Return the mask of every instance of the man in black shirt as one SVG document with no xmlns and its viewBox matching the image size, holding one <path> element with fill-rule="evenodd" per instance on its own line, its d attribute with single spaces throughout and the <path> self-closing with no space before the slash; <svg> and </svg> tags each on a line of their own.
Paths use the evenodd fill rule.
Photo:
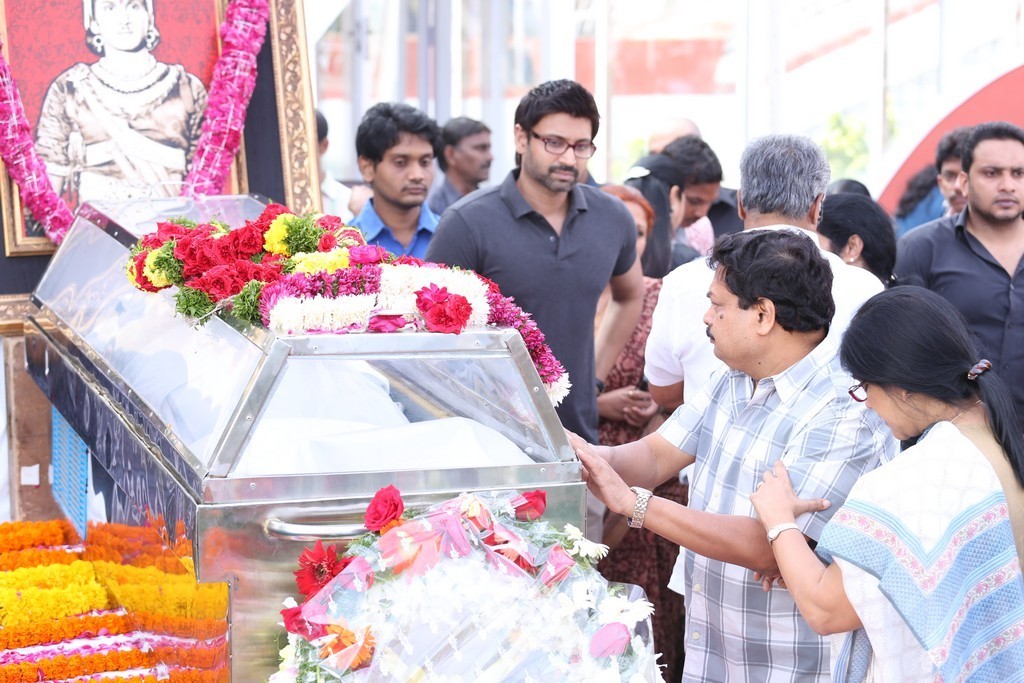
<svg viewBox="0 0 1024 683">
<path fill-rule="evenodd" d="M 967 207 L 959 215 L 941 218 L 910 232 L 899 241 L 895 273 L 901 284 L 918 284 L 941 294 L 957 307 L 980 342 L 983 352 L 1010 387 L 1019 421 L 1024 425 L 1024 217 L 1024 130 L 1008 123 L 992 122 L 977 125 L 967 138 L 962 149 L 963 170 L 960 180 L 967 194 Z"/>
</svg>

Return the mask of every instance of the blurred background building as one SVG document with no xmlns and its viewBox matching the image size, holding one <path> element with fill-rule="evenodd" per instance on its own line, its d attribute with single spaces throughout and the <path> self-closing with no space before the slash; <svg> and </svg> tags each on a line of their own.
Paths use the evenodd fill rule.
<svg viewBox="0 0 1024 683">
<path fill-rule="evenodd" d="M 738 183 L 737 159 L 747 140 L 768 132 L 802 133 L 821 143 L 829 155 L 834 175 L 862 180 L 877 196 L 907 155 L 948 112 L 983 86 L 1022 63 L 1022 0 L 640 0 L 306 0 L 305 9 L 314 98 L 330 122 L 333 141 L 325 163 L 336 178 L 358 178 L 351 141 L 361 113 L 378 100 L 402 100 L 425 110 L 443 123 L 454 115 L 482 119 L 495 131 L 492 182 L 513 166 L 512 121 L 515 104 L 530 87 L 550 78 L 571 77 L 593 90 L 604 115 L 591 172 L 598 181 L 616 181 L 645 149 L 649 133 L 682 116 L 695 121 L 724 164 L 727 185 Z"/>
</svg>

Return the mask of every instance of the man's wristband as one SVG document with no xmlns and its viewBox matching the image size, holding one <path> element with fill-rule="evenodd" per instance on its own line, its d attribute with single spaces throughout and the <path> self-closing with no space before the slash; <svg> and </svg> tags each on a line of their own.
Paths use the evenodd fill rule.
<svg viewBox="0 0 1024 683">
<path fill-rule="evenodd" d="M 605 383 L 599 378 L 595 377 L 595 381 L 596 393 L 599 395 L 604 393 L 605 389 Z"/>
</svg>

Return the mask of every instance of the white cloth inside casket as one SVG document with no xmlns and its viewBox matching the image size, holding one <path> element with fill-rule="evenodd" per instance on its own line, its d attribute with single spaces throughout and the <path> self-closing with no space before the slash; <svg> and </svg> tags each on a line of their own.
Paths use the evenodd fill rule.
<svg viewBox="0 0 1024 683">
<path fill-rule="evenodd" d="M 234 472 L 234 476 L 246 476 L 473 467 L 501 466 L 534 463 L 532 459 L 510 440 L 498 432 L 469 418 L 455 417 L 412 423 L 407 420 L 400 406 L 390 398 L 388 380 L 364 361 L 289 362 L 279 385 L 258 423 Z"/>
</svg>

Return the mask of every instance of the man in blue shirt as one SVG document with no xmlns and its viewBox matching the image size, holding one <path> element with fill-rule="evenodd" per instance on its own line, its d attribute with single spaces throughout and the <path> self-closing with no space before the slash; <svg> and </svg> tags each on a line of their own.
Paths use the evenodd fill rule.
<svg viewBox="0 0 1024 683">
<path fill-rule="evenodd" d="M 373 190 L 373 198 L 367 202 L 351 223 L 362 231 L 368 243 L 380 246 L 395 254 L 423 258 L 439 218 L 425 204 L 434 173 L 434 158 L 441 148 L 440 130 L 435 121 L 417 109 L 403 103 L 379 103 L 370 108 L 363 117 L 356 134 L 356 148 L 360 173 Z"/>
</svg>

